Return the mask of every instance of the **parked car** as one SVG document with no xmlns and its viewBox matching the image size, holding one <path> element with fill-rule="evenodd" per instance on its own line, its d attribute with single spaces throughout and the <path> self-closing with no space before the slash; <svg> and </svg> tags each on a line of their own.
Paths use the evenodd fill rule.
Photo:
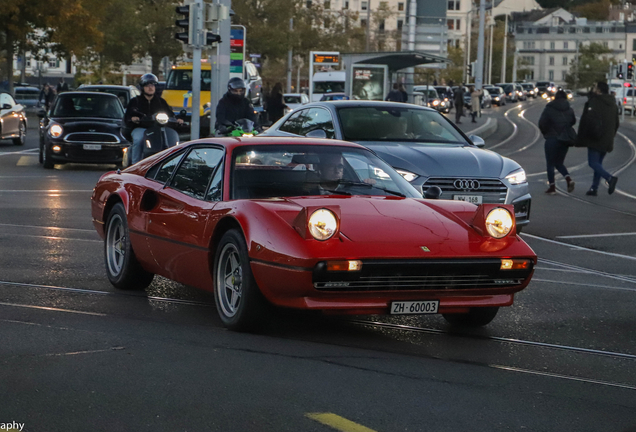
<svg viewBox="0 0 636 432">
<path fill-rule="evenodd" d="M 0 92 L 0 140 L 11 139 L 14 145 L 24 145 L 26 140 L 27 126 L 27 117 L 25 111 L 24 106 L 19 103 L 7 92 Z"/>
<path fill-rule="evenodd" d="M 284 93 L 283 96 L 284 103 L 292 110 L 293 110 L 305 104 L 309 103 L 309 99 L 307 95 L 303 93 Z"/>
<path fill-rule="evenodd" d="M 16 102 L 24 107 L 25 111 L 30 112 L 37 112 L 41 105 L 40 98 L 41 91 L 38 87 L 24 86 L 14 87 L 14 98 Z"/>
<path fill-rule="evenodd" d="M 111 93 L 82 91 L 66 92 L 59 95 L 48 113 L 42 111 L 38 113 L 40 119 L 40 138 L 39 159 L 44 168 L 51 169 L 55 164 L 66 163 L 92 163 L 121 165 L 125 154 L 129 148 L 130 144 L 123 136 L 121 130 L 123 123 L 124 109 L 119 98 Z"/>
<path fill-rule="evenodd" d="M 408 104 L 374 101 L 339 101 L 310 103 L 284 117 L 267 130 L 263 136 L 288 136 L 325 137 L 358 143 L 370 148 L 397 170 L 414 186 L 424 192 L 434 186 L 442 188 L 444 199 L 465 200 L 474 203 L 513 204 L 518 228 L 529 223 L 531 198 L 525 172 L 518 163 L 497 153 L 482 149 L 484 141 L 476 136 L 467 137 L 463 132 L 443 115 L 429 108 Z"/>
<path fill-rule="evenodd" d="M 514 294 L 528 286 L 538 257 L 516 233 L 512 206 L 423 199 L 405 179 L 367 148 L 351 143 L 311 139 L 256 138 L 222 138 L 199 140 L 168 149 L 125 170 L 103 175 L 93 190 L 91 208 L 95 228 L 104 241 L 104 259 L 108 279 L 117 289 L 144 290 L 157 274 L 186 285 L 213 292 L 218 315 L 225 327 L 234 330 L 252 330 L 268 320 L 269 305 L 342 314 L 442 314 L 450 323 L 479 327 L 492 321 L 500 307 L 512 305 Z"/>
<path fill-rule="evenodd" d="M 131 99 L 141 94 L 140 90 L 136 87 L 131 85 L 127 86 L 111 85 L 81 85 L 78 89 L 78 91 L 83 91 L 98 92 L 109 93 L 117 96 L 125 110 L 128 105 Z"/>
<path fill-rule="evenodd" d="M 492 104 L 497 104 L 495 105 L 501 106 L 506 104 L 506 98 L 504 90 L 500 87 L 490 86 L 486 87 L 485 87 L 488 91 L 490 93 Z"/>
</svg>

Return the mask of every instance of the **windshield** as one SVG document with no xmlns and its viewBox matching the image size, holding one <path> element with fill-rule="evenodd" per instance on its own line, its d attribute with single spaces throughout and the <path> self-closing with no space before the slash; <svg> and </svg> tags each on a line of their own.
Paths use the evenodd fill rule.
<svg viewBox="0 0 636 432">
<path fill-rule="evenodd" d="M 61 94 L 58 98 L 53 109 L 52 116 L 55 117 L 102 117 L 107 118 L 122 119 L 124 115 L 123 107 L 116 97 L 109 95 L 96 93 L 95 95 Z"/>
<path fill-rule="evenodd" d="M 500 94 L 502 90 L 496 87 L 488 87 L 488 89 L 489 93 L 494 94 Z"/>
<path fill-rule="evenodd" d="M 170 71 L 166 84 L 166 90 L 185 90 L 192 91 L 192 77 L 193 71 L 190 69 L 174 69 Z M 201 91 L 211 91 L 211 70 L 201 70 Z"/>
<path fill-rule="evenodd" d="M 314 80 L 313 87 L 313 92 L 316 93 L 344 92 L 344 81 L 331 81 L 315 82 Z"/>
<path fill-rule="evenodd" d="M 287 103 L 301 103 L 301 99 L 300 96 L 284 96 L 284 102 Z"/>
<path fill-rule="evenodd" d="M 546 87 L 550 85 L 550 82 L 537 82 L 537 87 Z"/>
<path fill-rule="evenodd" d="M 530 89 L 530 90 L 534 88 L 535 87 L 531 84 L 521 84 L 522 87 L 527 90 Z"/>
<path fill-rule="evenodd" d="M 499 86 L 505 91 L 503 92 L 509 93 L 513 91 L 513 86 L 510 84 L 503 84 Z"/>
<path fill-rule="evenodd" d="M 400 141 L 451 144 L 468 144 L 463 137 L 450 123 L 446 118 L 436 111 L 413 108 L 396 108 L 384 106 L 382 107 L 353 107 L 339 108 L 338 113 L 343 130 L 344 140 L 349 141 Z"/>
<path fill-rule="evenodd" d="M 428 90 L 418 90 L 417 92 L 422 94 L 422 97 L 428 97 L 428 99 L 434 99 L 439 97 L 437 91 L 435 90 L 430 89 Z"/>
<path fill-rule="evenodd" d="M 17 101 L 28 100 L 37 100 L 39 96 L 40 90 L 34 89 L 33 90 L 29 89 L 16 89 L 15 92 L 15 98 Z"/>
<path fill-rule="evenodd" d="M 261 199 L 281 197 L 325 195 L 338 195 L 391 196 L 421 198 L 420 194 L 396 171 L 368 150 L 347 147 L 304 145 L 295 146 L 262 146 L 240 147 L 234 150 L 231 189 L 232 199 Z"/>
<path fill-rule="evenodd" d="M 117 96 L 120 100 L 123 106 L 127 106 L 129 93 L 128 90 L 115 89 L 109 88 L 82 88 L 81 91 L 89 91 L 107 93 Z"/>
</svg>

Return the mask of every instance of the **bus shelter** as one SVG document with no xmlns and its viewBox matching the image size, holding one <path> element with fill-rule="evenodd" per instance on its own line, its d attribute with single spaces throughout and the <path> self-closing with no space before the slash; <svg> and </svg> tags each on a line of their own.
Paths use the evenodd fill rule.
<svg viewBox="0 0 636 432">
<path fill-rule="evenodd" d="M 343 68 L 346 72 L 345 93 L 350 99 L 369 100 L 384 100 L 391 88 L 391 84 L 397 81 L 398 72 L 417 66 L 435 64 L 444 65 L 452 62 L 447 58 L 420 51 L 400 51 L 395 52 L 345 53 L 341 54 Z M 413 100 L 412 88 L 413 82 L 412 73 L 404 83 L 409 97 L 409 102 Z"/>
</svg>

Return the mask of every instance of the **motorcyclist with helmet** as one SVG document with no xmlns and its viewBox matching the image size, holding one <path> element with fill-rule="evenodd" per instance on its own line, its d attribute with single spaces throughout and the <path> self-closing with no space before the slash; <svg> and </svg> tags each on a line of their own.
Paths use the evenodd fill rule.
<svg viewBox="0 0 636 432">
<path fill-rule="evenodd" d="M 225 134 L 226 126 L 235 122 L 241 119 L 248 119 L 254 122 L 256 130 L 261 131 L 259 127 L 252 103 L 246 97 L 246 86 L 243 80 L 238 77 L 234 77 L 229 80 L 227 93 L 222 97 L 217 106 L 216 111 L 216 118 L 215 129 L 221 134 Z"/>
<path fill-rule="evenodd" d="M 152 116 L 157 113 L 164 112 L 174 120 L 175 116 L 169 104 L 162 98 L 156 94 L 157 77 L 151 73 L 147 73 L 141 77 L 139 83 L 142 93 L 129 101 L 124 118 L 126 126 L 132 129 L 131 135 L 133 142 L 131 152 L 131 163 L 134 164 L 138 162 L 142 159 L 143 151 L 143 138 L 146 128 L 140 127 L 141 116 Z M 167 129 L 167 133 L 176 134 L 176 141 L 178 141 L 178 133 L 172 129 Z M 183 124 L 183 119 L 176 119 L 179 125 Z"/>
</svg>

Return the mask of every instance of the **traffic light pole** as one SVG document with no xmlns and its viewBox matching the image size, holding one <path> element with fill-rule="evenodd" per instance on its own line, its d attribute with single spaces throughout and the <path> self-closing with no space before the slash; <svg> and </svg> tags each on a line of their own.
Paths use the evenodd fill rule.
<svg viewBox="0 0 636 432">
<path fill-rule="evenodd" d="M 201 59 L 203 27 L 203 4 L 202 0 L 194 0 L 191 6 L 191 13 L 194 14 L 193 27 L 193 59 L 192 94 L 191 125 L 191 140 L 199 139 L 200 133 L 200 113 L 201 101 L 200 97 L 201 89 Z"/>
</svg>

